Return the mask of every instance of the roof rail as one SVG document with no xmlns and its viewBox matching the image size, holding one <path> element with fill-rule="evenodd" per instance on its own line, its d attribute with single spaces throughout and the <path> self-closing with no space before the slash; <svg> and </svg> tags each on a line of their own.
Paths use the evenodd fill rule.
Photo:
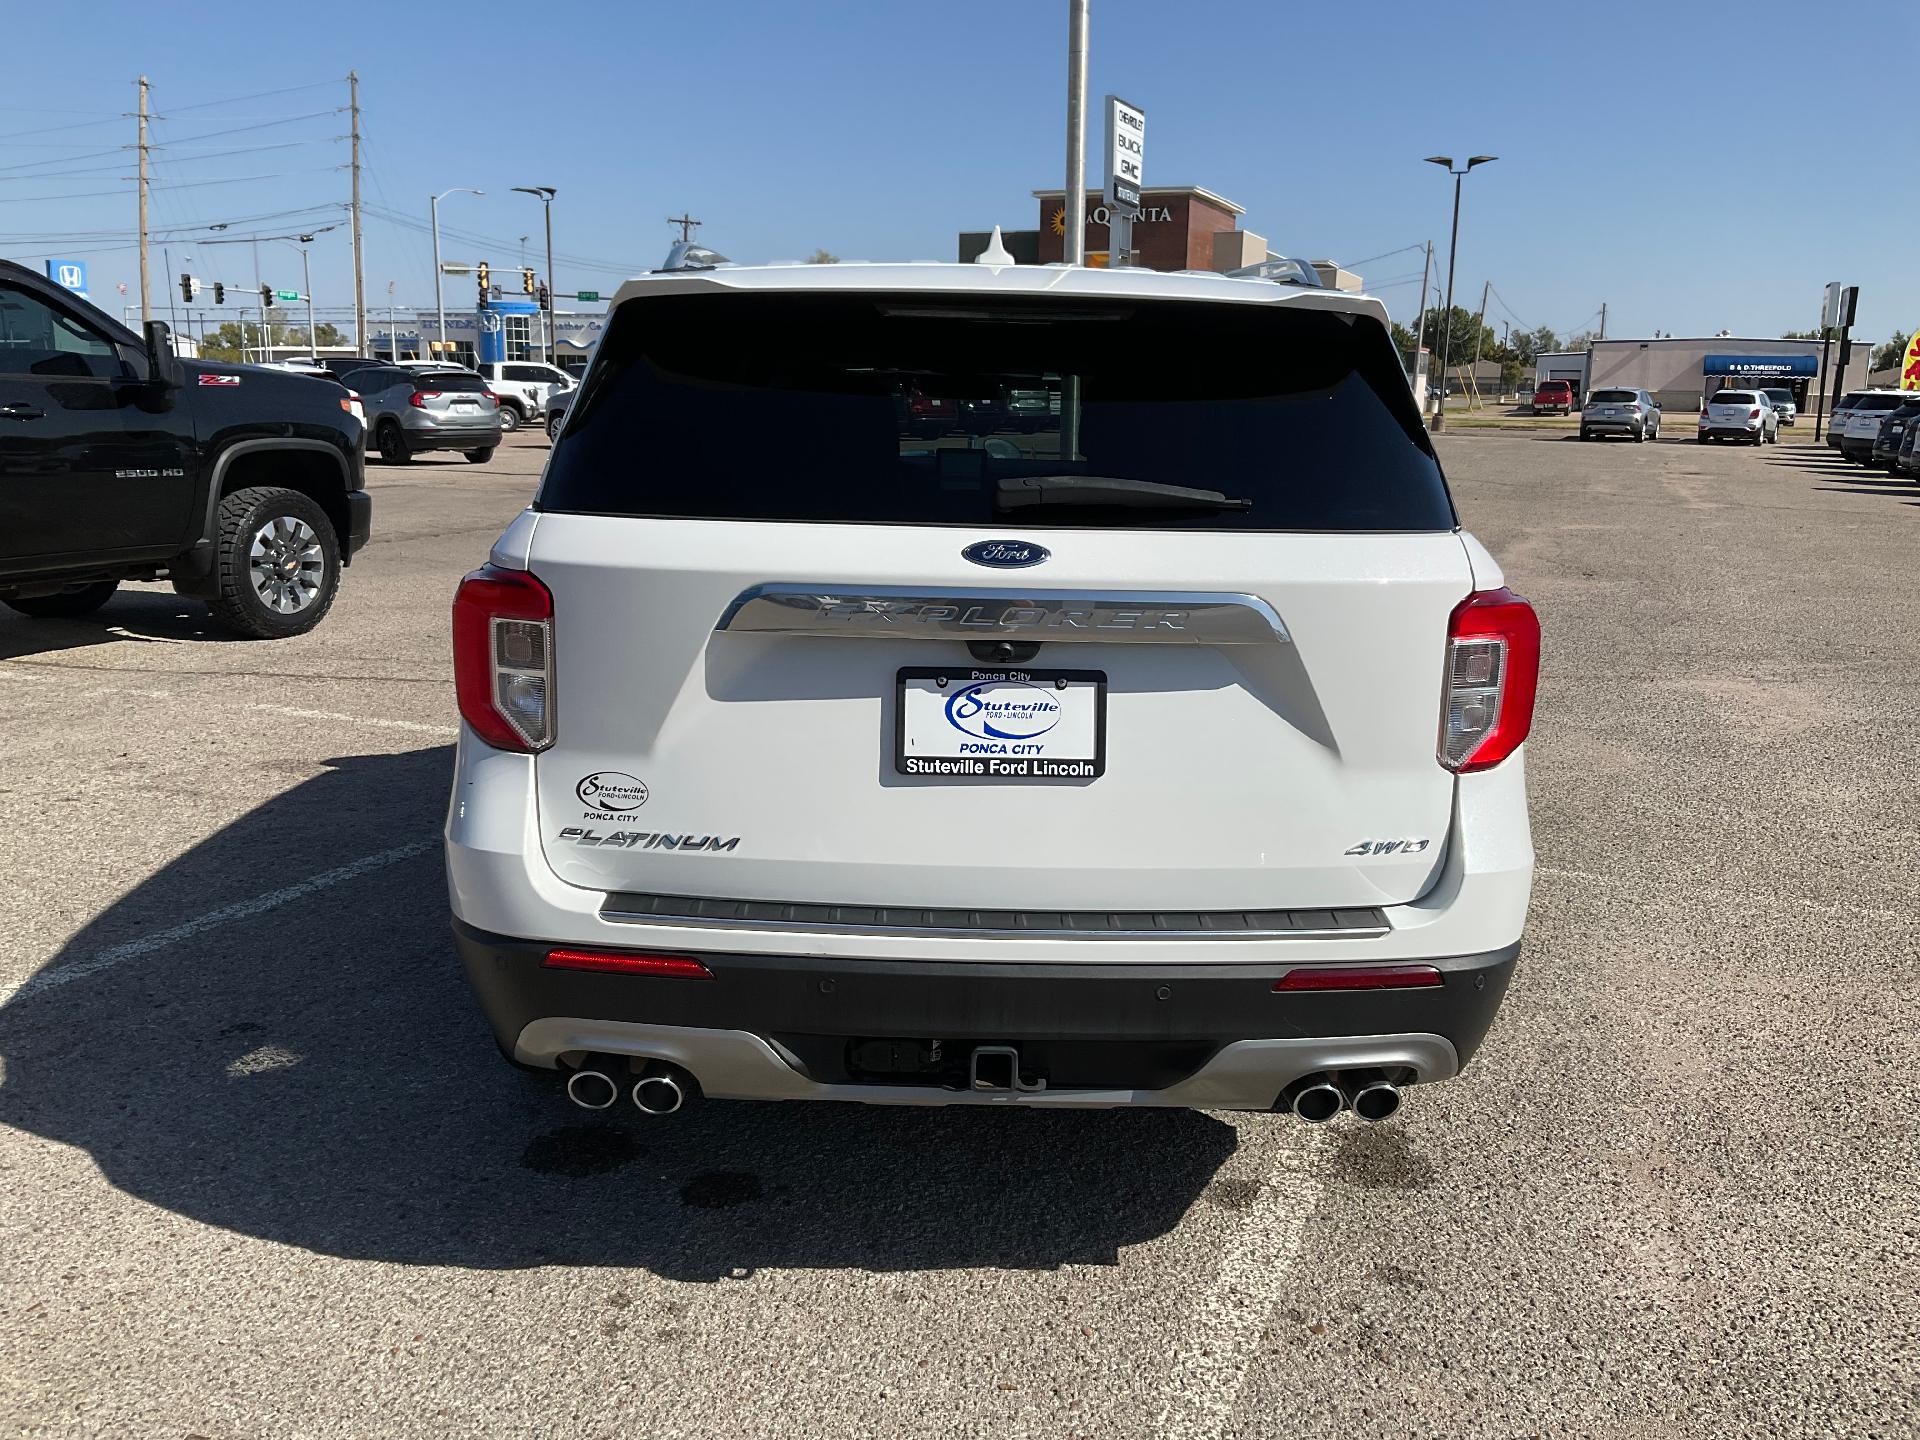
<svg viewBox="0 0 1920 1440">
<path fill-rule="evenodd" d="M 698 243 L 689 241 L 680 241 L 673 244 L 665 261 L 654 273 L 662 273 L 690 270 L 705 270 L 733 264 L 728 258 Z"/>
</svg>

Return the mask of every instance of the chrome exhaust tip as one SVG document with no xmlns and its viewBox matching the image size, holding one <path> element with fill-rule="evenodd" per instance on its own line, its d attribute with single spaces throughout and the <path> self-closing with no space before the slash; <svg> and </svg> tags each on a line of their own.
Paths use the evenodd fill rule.
<svg viewBox="0 0 1920 1440">
<path fill-rule="evenodd" d="M 618 1086 L 611 1076 L 599 1069 L 584 1067 L 571 1074 L 566 1083 L 566 1095 L 575 1105 L 588 1110 L 604 1110 L 613 1105 L 618 1096 Z"/>
<path fill-rule="evenodd" d="M 1346 1104 L 1346 1096 L 1325 1074 L 1307 1077 L 1290 1088 L 1290 1093 L 1282 1098 L 1296 1117 L 1309 1124 L 1320 1124 L 1333 1119 Z"/>
<path fill-rule="evenodd" d="M 1346 1087 L 1347 1101 L 1358 1118 L 1371 1123 L 1377 1123 L 1391 1118 L 1399 1109 L 1403 1099 L 1400 1087 L 1389 1081 L 1384 1074 L 1376 1070 L 1348 1074 L 1342 1077 Z"/>
<path fill-rule="evenodd" d="M 631 1098 L 636 1107 L 648 1115 L 663 1116 L 678 1112 L 698 1091 L 690 1074 L 678 1067 L 659 1060 L 649 1064 L 632 1087 Z"/>
</svg>

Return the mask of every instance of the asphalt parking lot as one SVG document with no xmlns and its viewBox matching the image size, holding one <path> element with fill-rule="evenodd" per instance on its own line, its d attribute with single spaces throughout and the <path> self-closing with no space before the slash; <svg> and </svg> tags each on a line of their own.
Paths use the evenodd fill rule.
<svg viewBox="0 0 1920 1440">
<path fill-rule="evenodd" d="M 546 442 L 523 433 L 482 468 L 454 456 L 371 470 L 376 528 L 327 624 L 292 642 L 229 643 L 162 587 L 132 587 L 91 621 L 0 620 L 0 1196 L 0 1422 L 23 1435 L 1473 1436 L 1908 1435 L 1920 1430 L 1920 1234 L 1914 1116 L 1920 1109 L 1920 762 L 1920 492 L 1812 449 L 1703 447 L 1674 423 L 1662 443 L 1594 445 L 1535 431 L 1447 436 L 1440 445 L 1462 513 L 1543 615 L 1547 662 L 1529 762 L 1539 873 L 1523 966 L 1490 1041 L 1461 1080 L 1412 1094 L 1395 1123 L 1306 1128 L 1289 1117 L 705 1105 L 667 1122 L 595 1121 L 498 1059 L 450 950 L 437 842 L 454 725 L 445 618 L 454 583 L 529 495 Z"/>
</svg>

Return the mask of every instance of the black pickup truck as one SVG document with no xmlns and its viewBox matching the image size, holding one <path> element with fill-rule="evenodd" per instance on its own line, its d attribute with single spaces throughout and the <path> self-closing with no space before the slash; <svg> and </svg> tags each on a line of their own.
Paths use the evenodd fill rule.
<svg viewBox="0 0 1920 1440">
<path fill-rule="evenodd" d="M 177 593 L 204 600 L 222 626 L 245 637 L 274 638 L 300 634 L 317 624 L 333 603 L 342 568 L 369 537 L 371 502 L 364 488 L 364 431 L 344 388 L 334 382 L 256 366 L 177 359 L 165 325 L 153 321 L 140 337 L 70 292 L 16 264 L 0 260 L 0 603 L 30 617 L 82 617 L 106 603 L 121 581 L 170 581 Z"/>
</svg>

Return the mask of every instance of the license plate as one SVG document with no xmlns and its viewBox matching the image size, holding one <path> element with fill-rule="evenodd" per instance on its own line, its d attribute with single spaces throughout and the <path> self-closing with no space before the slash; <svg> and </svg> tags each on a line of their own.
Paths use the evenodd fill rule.
<svg viewBox="0 0 1920 1440">
<path fill-rule="evenodd" d="M 473 410 L 477 411 L 480 408 L 478 402 L 462 401 L 456 401 L 452 404 L 454 409 L 463 410 Z"/>
<path fill-rule="evenodd" d="M 924 778 L 1091 779 L 1103 775 L 1107 676 L 1101 671 L 979 667 L 905 668 L 897 672 L 895 766 L 897 773 Z"/>
<path fill-rule="evenodd" d="M 1618 412 L 1613 409 L 1603 409 L 1601 413 L 1601 418 L 1611 419 L 1618 418 Z"/>
</svg>

